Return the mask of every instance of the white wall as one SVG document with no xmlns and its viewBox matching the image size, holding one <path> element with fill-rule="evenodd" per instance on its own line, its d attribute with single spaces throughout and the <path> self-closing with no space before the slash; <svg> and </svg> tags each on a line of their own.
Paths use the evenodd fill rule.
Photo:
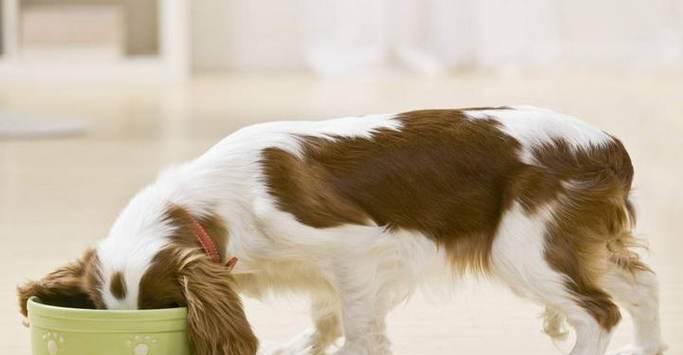
<svg viewBox="0 0 683 355">
<path fill-rule="evenodd" d="M 303 30 L 303 1 L 297 0 L 276 1 L 256 0 L 227 0 L 223 1 L 192 1 L 192 51 L 193 65 L 196 70 L 231 69 L 248 70 L 283 70 L 300 69 L 306 67 L 303 43 L 305 34 Z"/>
<path fill-rule="evenodd" d="M 683 0 L 640 1 L 636 0 L 352 0 L 339 1 L 319 0 L 227 0 L 222 2 L 208 1 L 194 1 L 193 6 L 192 56 L 195 69 L 274 70 L 299 70 L 312 69 L 322 73 L 336 73 L 390 66 L 397 66 L 430 73 L 457 68 L 476 68 L 503 70 L 531 67 L 646 68 L 680 67 L 683 62 Z"/>
</svg>

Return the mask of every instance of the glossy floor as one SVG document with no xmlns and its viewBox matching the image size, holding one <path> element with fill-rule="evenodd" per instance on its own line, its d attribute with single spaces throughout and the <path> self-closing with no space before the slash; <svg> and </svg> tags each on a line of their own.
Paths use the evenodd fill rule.
<svg viewBox="0 0 683 355">
<path fill-rule="evenodd" d="M 393 112 L 421 108 L 516 104 L 535 104 L 574 114 L 622 138 L 632 155 L 636 168 L 636 199 L 640 215 L 638 233 L 651 241 L 651 260 L 660 275 L 664 333 L 674 355 L 683 353 L 683 240 L 679 223 L 683 215 L 683 75 L 663 74 L 614 75 L 590 73 L 544 74 L 502 79 L 483 76 L 443 78 L 392 77 L 318 80 L 303 76 L 236 76 L 199 78 L 184 86 L 73 84 L 75 85 L 0 83 L 0 110 L 26 113 L 45 118 L 82 118 L 90 124 L 86 136 L 56 139 L 0 141 L 0 329 L 2 354 L 29 355 L 28 333 L 16 312 L 15 285 L 27 278 L 37 278 L 66 261 L 77 257 L 82 249 L 102 237 L 126 200 L 167 164 L 192 158 L 235 129 L 261 120 L 308 119 L 377 112 Z M 468 354 L 555 354 L 555 347 L 541 332 L 540 308 L 520 300 L 494 283 L 469 281 L 447 289 L 450 295 L 427 296 L 419 294 L 391 314 L 389 326 L 396 354 L 411 355 Z M 300 298 L 263 303 L 247 300 L 247 312 L 264 344 L 280 343 L 307 326 L 306 305 Z M 615 336 L 612 349 L 627 342 L 630 326 L 625 321 Z"/>
</svg>

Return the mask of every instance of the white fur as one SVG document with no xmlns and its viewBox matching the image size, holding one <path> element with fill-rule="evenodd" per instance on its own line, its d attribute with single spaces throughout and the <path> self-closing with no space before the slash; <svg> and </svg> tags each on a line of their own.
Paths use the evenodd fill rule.
<svg viewBox="0 0 683 355">
<path fill-rule="evenodd" d="M 552 143 L 552 140 L 562 138 L 574 148 L 587 148 L 591 146 L 601 146 L 612 141 L 611 137 L 606 133 L 587 124 L 571 116 L 545 109 L 528 106 L 513 106 L 509 109 L 471 110 L 465 112 L 468 117 L 475 119 L 493 119 L 501 123 L 505 133 L 517 139 L 522 145 L 521 160 L 529 165 L 535 163 L 532 151 L 533 147 L 543 144 Z"/>
<path fill-rule="evenodd" d="M 511 209 L 506 212 L 500 224 L 499 231 L 493 244 L 491 259 L 497 275 L 512 289 L 519 295 L 536 301 L 545 306 L 566 316 L 569 322 L 576 330 L 576 343 L 570 355 L 585 355 L 604 354 L 609 342 L 610 334 L 606 333 L 586 310 L 577 305 L 571 293 L 563 286 L 564 276 L 553 270 L 547 262 L 544 255 L 545 248 L 544 237 L 548 223 L 552 222 L 555 207 L 550 204 L 533 215 L 526 214 L 520 204 L 515 202 Z"/>
<path fill-rule="evenodd" d="M 339 137 L 361 137 L 371 139 L 378 129 L 401 130 L 401 123 L 392 115 L 377 115 L 315 122 L 284 122 L 261 124 L 242 129 L 224 139 L 196 160 L 168 169 L 156 181 L 136 196 L 121 214 L 98 251 L 103 271 L 105 304 L 110 308 L 137 308 L 137 286 L 152 257 L 165 245 L 173 231 L 162 219 L 163 210 L 168 203 L 180 204 L 195 214 L 218 213 L 229 226 L 230 236 L 226 255 L 240 258 L 234 272 L 242 292 L 258 298 L 277 291 L 305 292 L 311 296 L 314 327 L 274 353 L 280 354 L 308 354 L 324 348 L 343 333 L 347 339 L 337 354 L 391 354 L 383 320 L 391 309 L 408 298 L 425 277 L 435 271 L 449 270 L 444 253 L 427 236 L 406 231 L 390 232 L 371 223 L 318 229 L 300 223 L 290 214 L 279 210 L 265 186 L 260 160 L 263 148 L 277 147 L 297 155 L 301 153 L 299 136 L 305 135 L 333 140 Z M 526 215 L 517 203 L 504 216 L 493 246 L 492 257 L 495 274 L 520 294 L 531 298 L 565 315 L 576 329 L 579 339 L 571 355 L 602 354 L 609 338 L 586 312 L 575 304 L 563 286 L 563 277 L 551 269 L 543 257 L 545 224 L 553 217 L 553 205 L 532 216 Z M 505 132 L 522 141 L 530 161 L 529 147 L 561 136 L 577 147 L 603 144 L 609 136 L 571 118 L 545 110 L 524 108 L 519 110 L 468 111 L 468 116 L 475 118 L 491 117 L 502 122 Z M 119 301 L 109 293 L 110 277 L 114 271 L 124 271 L 128 293 L 125 300 Z M 650 346 L 659 340 L 641 328 L 638 346 Z"/>
</svg>

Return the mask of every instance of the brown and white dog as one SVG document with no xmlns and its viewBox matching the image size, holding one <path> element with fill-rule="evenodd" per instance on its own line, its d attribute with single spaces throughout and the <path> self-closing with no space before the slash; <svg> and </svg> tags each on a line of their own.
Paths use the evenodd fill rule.
<svg viewBox="0 0 683 355">
<path fill-rule="evenodd" d="M 190 336 L 198 354 L 256 354 L 258 343 L 246 319 L 237 292 L 258 297 L 277 290 L 300 290 L 310 294 L 314 327 L 275 352 L 282 354 L 319 354 L 343 334 L 345 342 L 336 354 L 390 354 L 390 345 L 385 333 L 385 316 L 431 273 L 481 273 L 501 280 L 516 293 L 546 306 L 546 333 L 560 337 L 565 319 L 576 331 L 577 341 L 570 355 L 604 355 L 611 334 L 621 317 L 617 302 L 624 306 L 635 322 L 634 344 L 618 353 L 624 355 L 656 355 L 664 350 L 660 337 L 656 276 L 633 250 L 634 210 L 629 200 L 633 171 L 629 156 L 619 140 L 572 117 L 529 106 L 420 111 L 309 122 L 273 122 L 244 128 L 224 139 L 199 158 L 169 169 L 133 198 L 114 223 L 108 237 L 79 260 L 19 289 L 23 313 L 27 297 L 36 296 L 53 304 L 112 309 L 140 309 L 188 306 Z M 234 271 L 222 264 L 236 256 L 240 260 Z"/>
</svg>

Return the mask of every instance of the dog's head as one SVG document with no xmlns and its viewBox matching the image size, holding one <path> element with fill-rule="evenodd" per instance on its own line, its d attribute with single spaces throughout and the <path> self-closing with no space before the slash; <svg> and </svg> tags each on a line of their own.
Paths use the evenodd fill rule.
<svg viewBox="0 0 683 355">
<path fill-rule="evenodd" d="M 95 249 L 88 250 L 81 259 L 56 270 L 40 280 L 26 283 L 18 288 L 21 311 L 26 316 L 26 301 L 33 296 L 48 304 L 71 307 L 107 309 L 153 309 L 183 306 L 188 308 L 188 333 L 197 355 L 231 354 L 255 354 L 258 344 L 244 313 L 241 301 L 235 290 L 235 284 L 229 268 L 213 260 L 206 254 L 193 234 L 192 223 L 198 222 L 219 245 L 225 245 L 227 230 L 220 218 L 209 214 L 194 217 L 184 208 L 169 204 L 151 218 L 149 213 L 142 213 L 129 204 L 112 228 L 110 235 Z"/>
</svg>

